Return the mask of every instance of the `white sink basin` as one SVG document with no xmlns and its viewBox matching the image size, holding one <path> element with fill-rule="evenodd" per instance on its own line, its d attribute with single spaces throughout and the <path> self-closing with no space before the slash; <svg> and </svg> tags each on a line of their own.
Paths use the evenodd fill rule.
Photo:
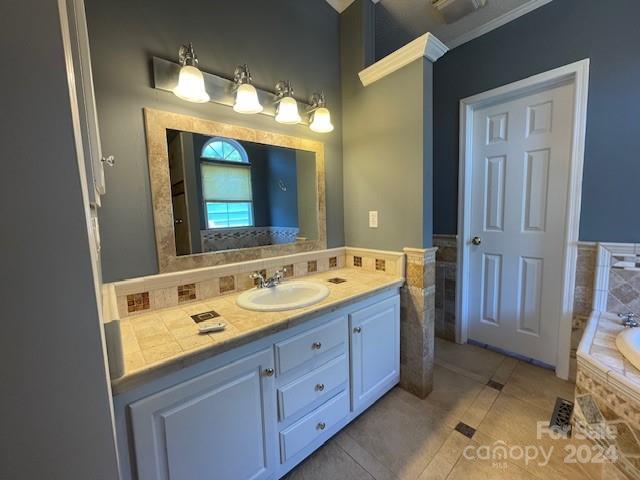
<svg viewBox="0 0 640 480">
<path fill-rule="evenodd" d="M 260 311 L 282 311 L 305 307 L 319 302 L 328 296 L 330 292 L 329 288 L 325 285 L 318 283 L 302 281 L 289 281 L 270 288 L 252 289 L 243 293 L 237 298 L 236 302 L 240 307 L 251 310 Z"/>
<path fill-rule="evenodd" d="M 627 328 L 616 336 L 616 345 L 618 349 L 627 360 L 640 371 L 640 328 Z"/>
</svg>

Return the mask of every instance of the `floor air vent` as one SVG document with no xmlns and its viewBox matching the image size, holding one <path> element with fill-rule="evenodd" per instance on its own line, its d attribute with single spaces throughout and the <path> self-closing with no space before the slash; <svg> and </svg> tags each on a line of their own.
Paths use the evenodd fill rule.
<svg viewBox="0 0 640 480">
<path fill-rule="evenodd" d="M 571 430 L 571 418 L 573 411 L 574 403 L 568 400 L 558 397 L 556 401 L 555 405 L 549 426 L 553 430 L 564 433 L 570 434 Z"/>
</svg>

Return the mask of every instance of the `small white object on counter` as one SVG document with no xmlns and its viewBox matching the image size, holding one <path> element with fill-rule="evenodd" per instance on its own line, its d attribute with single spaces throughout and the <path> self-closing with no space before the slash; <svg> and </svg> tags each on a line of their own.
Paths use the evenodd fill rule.
<svg viewBox="0 0 640 480">
<path fill-rule="evenodd" d="M 198 324 L 198 329 L 200 333 L 206 333 L 222 331 L 226 328 L 226 324 L 224 322 L 209 320 Z"/>
</svg>

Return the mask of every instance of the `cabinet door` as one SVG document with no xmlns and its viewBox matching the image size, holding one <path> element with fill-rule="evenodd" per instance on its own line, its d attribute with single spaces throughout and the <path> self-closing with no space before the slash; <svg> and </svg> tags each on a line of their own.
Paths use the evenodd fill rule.
<svg viewBox="0 0 640 480">
<path fill-rule="evenodd" d="M 352 384 L 352 409 L 356 411 L 367 406 L 386 392 L 399 381 L 400 358 L 399 353 L 399 295 L 365 308 L 350 315 L 350 320 Z"/>
<path fill-rule="evenodd" d="M 192 480 L 207 479 L 226 480 L 263 479 L 273 475 L 277 459 L 277 438 L 274 376 L 265 373 L 265 369 L 274 369 L 272 349 L 267 349 L 134 403 L 130 406 L 138 476 L 141 480 L 152 479 Z"/>
</svg>

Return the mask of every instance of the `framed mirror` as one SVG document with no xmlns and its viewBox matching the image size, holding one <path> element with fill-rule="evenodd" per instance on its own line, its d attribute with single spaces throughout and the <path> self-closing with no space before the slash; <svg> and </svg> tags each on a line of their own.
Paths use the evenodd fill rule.
<svg viewBox="0 0 640 480">
<path fill-rule="evenodd" d="M 324 148 L 321 142 L 211 121 L 189 116 L 150 109 L 144 109 L 150 179 L 159 269 L 161 273 L 265 258 L 326 248 Z"/>
</svg>

